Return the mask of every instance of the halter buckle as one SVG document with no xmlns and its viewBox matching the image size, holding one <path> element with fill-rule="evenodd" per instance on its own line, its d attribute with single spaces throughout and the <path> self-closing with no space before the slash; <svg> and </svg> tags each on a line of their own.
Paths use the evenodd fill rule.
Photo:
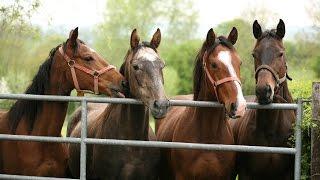
<svg viewBox="0 0 320 180">
<path fill-rule="evenodd" d="M 94 77 L 98 77 L 100 74 L 98 71 L 94 70 L 92 74 Z"/>
<path fill-rule="evenodd" d="M 75 61 L 71 59 L 72 60 L 68 61 L 68 66 L 71 67 L 69 68 L 74 67 L 75 63 Z"/>
</svg>

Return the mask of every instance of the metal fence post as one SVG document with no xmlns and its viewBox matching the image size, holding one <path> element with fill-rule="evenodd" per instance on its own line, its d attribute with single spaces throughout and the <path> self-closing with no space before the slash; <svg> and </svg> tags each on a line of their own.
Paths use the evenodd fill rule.
<svg viewBox="0 0 320 180">
<path fill-rule="evenodd" d="M 301 124 L 303 109 L 302 104 L 302 100 L 300 99 L 298 99 L 298 105 L 296 117 L 295 134 L 295 147 L 296 151 L 295 156 L 295 160 L 294 179 L 296 180 L 300 180 L 301 172 Z"/>
<path fill-rule="evenodd" d="M 312 180 L 316 180 L 320 179 L 320 137 L 319 139 L 320 133 L 320 82 L 313 82 L 312 91 L 312 121 L 313 125 L 311 127 L 311 178 Z"/>
<path fill-rule="evenodd" d="M 80 154 L 80 180 L 86 180 L 86 160 L 87 144 L 95 144 L 123 146 L 144 147 L 172 148 L 193 149 L 219 151 L 228 151 L 247 152 L 268 153 L 295 154 L 295 167 L 294 180 L 300 180 L 301 172 L 301 124 L 303 112 L 303 102 L 300 98 L 297 104 L 279 103 L 267 105 L 260 105 L 257 103 L 248 103 L 247 106 L 250 109 L 272 109 L 295 110 L 297 111 L 295 129 L 295 148 L 275 147 L 253 146 L 235 145 L 213 144 L 186 143 L 178 142 L 166 142 L 150 141 L 128 140 L 104 139 L 87 138 L 87 102 L 99 102 L 121 104 L 142 104 L 142 102 L 134 99 L 127 99 L 90 97 L 72 97 L 64 96 L 42 95 L 18 94 L 0 94 L 0 99 L 16 99 L 35 100 L 73 102 L 81 102 L 81 138 L 69 137 L 59 137 L 37 136 L 20 135 L 0 134 L 0 141 L 4 140 L 19 141 L 49 142 L 70 143 L 75 143 L 80 144 L 81 151 Z M 184 100 L 170 100 L 170 106 L 211 107 L 221 107 L 221 104 L 214 102 Z M 0 179 L 37 179 L 41 180 L 45 179 L 60 179 L 62 178 L 39 177 L 18 175 L 0 174 Z"/>
<path fill-rule="evenodd" d="M 82 100 L 81 103 L 81 144 L 80 161 L 80 179 L 82 180 L 86 180 L 86 152 L 87 152 L 85 140 L 87 137 L 87 102 L 86 100 Z"/>
</svg>

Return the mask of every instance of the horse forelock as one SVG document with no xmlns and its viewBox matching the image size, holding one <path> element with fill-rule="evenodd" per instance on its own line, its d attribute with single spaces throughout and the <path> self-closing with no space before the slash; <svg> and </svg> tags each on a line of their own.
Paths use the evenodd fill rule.
<svg viewBox="0 0 320 180">
<path fill-rule="evenodd" d="M 267 30 L 262 33 L 262 35 L 258 38 L 258 42 L 259 41 L 266 38 L 273 38 L 279 40 L 281 40 L 280 36 L 279 38 L 278 35 L 276 33 L 276 29 L 269 29 L 271 30 Z"/>
</svg>

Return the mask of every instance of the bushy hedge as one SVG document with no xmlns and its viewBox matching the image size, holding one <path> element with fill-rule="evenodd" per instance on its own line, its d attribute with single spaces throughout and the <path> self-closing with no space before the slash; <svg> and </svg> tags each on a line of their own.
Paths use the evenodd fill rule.
<svg viewBox="0 0 320 180">
<path fill-rule="evenodd" d="M 302 149 L 301 170 L 301 179 L 310 179 L 310 173 L 311 153 L 311 138 L 310 129 L 313 124 L 312 121 L 311 116 L 312 112 L 311 107 L 311 103 L 307 102 L 304 102 L 303 107 L 303 112 L 302 127 L 301 125 L 302 131 Z M 293 81 L 289 83 L 289 88 L 291 92 L 294 99 L 301 98 L 305 99 L 309 99 L 312 93 L 312 80 L 308 80 L 300 81 L 293 80 Z M 294 140 L 294 138 L 291 139 Z"/>
</svg>

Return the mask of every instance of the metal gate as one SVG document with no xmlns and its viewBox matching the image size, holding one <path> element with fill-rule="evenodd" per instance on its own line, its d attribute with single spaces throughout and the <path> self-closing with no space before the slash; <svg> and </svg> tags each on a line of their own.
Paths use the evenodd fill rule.
<svg viewBox="0 0 320 180">
<path fill-rule="evenodd" d="M 19 94 L 0 94 L 0 99 L 15 99 L 55 101 L 81 102 L 81 111 L 82 115 L 81 124 L 81 138 L 63 137 L 33 136 L 0 134 L 0 140 L 15 140 L 43 142 L 77 143 L 81 144 L 80 163 L 80 180 L 86 180 L 86 156 L 87 144 L 115 145 L 120 146 L 154 147 L 163 148 L 169 148 L 192 149 L 218 151 L 230 151 L 245 152 L 268 153 L 295 154 L 295 159 L 294 180 L 300 180 L 301 168 L 301 124 L 303 108 L 302 105 L 302 100 L 299 99 L 297 104 L 278 104 L 260 105 L 256 103 L 247 103 L 247 108 L 254 109 L 278 109 L 295 110 L 297 111 L 295 127 L 295 148 L 277 147 L 252 146 L 238 145 L 210 144 L 191 143 L 171 142 L 149 141 L 128 140 L 106 139 L 101 139 L 87 138 L 87 102 L 98 103 L 131 104 L 141 104 L 143 103 L 134 99 L 122 98 L 79 97 L 61 96 L 41 95 Z M 204 107 L 222 107 L 222 105 L 216 102 L 181 100 L 169 100 L 169 106 L 181 106 Z M 16 175 L 0 174 L 0 179 L 12 179 L 55 180 L 68 179 L 66 178 L 60 178 L 40 177 Z"/>
</svg>

